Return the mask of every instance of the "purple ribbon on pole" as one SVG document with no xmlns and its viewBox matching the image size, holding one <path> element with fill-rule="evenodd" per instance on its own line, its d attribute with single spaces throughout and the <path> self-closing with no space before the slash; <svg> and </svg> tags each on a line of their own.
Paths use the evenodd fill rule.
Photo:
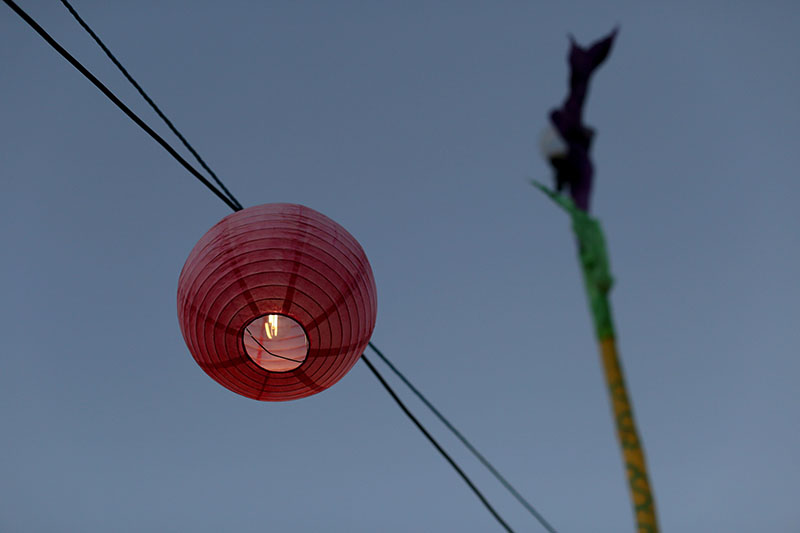
<svg viewBox="0 0 800 533">
<path fill-rule="evenodd" d="M 569 64 L 570 68 L 569 92 L 562 106 L 551 111 L 549 117 L 552 126 L 555 130 L 557 147 L 545 148 L 547 157 L 555 172 L 556 190 L 561 192 L 566 186 L 577 207 L 585 212 L 589 211 L 594 169 L 590 156 L 590 148 L 595 132 L 583 123 L 582 115 L 591 76 L 608 56 L 619 28 L 615 28 L 609 35 L 586 48 L 579 46 L 571 35 L 570 40 Z"/>
</svg>

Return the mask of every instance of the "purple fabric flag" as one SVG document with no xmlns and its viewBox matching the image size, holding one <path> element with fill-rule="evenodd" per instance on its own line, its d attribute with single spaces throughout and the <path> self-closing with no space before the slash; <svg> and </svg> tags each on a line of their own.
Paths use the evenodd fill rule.
<svg viewBox="0 0 800 533">
<path fill-rule="evenodd" d="M 550 112 L 550 122 L 555 129 L 562 148 L 561 150 L 551 150 L 546 154 L 555 171 L 556 189 L 561 192 L 567 186 L 574 202 L 583 211 L 588 212 L 594 171 L 589 152 L 595 131 L 583 124 L 582 114 L 590 79 L 595 70 L 602 64 L 609 54 L 618 31 L 616 27 L 609 35 L 586 48 L 580 47 L 570 35 L 569 63 L 570 67 L 569 92 L 562 106 Z"/>
</svg>

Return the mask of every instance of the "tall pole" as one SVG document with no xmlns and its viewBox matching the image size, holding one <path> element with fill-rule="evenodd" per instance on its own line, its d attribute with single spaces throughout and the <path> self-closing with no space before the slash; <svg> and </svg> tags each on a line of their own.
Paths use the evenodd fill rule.
<svg viewBox="0 0 800 533">
<path fill-rule="evenodd" d="M 609 296 L 613 283 L 603 231 L 598 220 L 576 206 L 572 199 L 551 190 L 538 182 L 533 183 L 567 212 L 572 218 L 572 228 L 576 238 L 585 287 L 593 320 L 620 445 L 626 472 L 638 533 L 655 533 L 659 531 L 654 500 L 652 492 L 644 453 L 637 429 L 616 344 L 616 338 Z"/>
<path fill-rule="evenodd" d="M 583 108 L 588 95 L 589 83 L 594 72 L 608 57 L 618 32 L 617 27 L 605 37 L 586 47 L 579 46 L 571 36 L 568 60 L 570 70 L 568 94 L 562 105 L 549 113 L 550 125 L 542 139 L 542 147 L 555 173 L 555 192 L 535 181 L 537 186 L 570 215 L 575 236 L 587 295 L 611 401 L 611 406 L 623 457 L 638 533 L 658 533 L 658 527 L 655 507 L 644 454 L 638 433 L 616 345 L 616 339 L 609 296 L 613 283 L 603 232 L 598 220 L 589 214 L 594 172 L 590 151 L 595 131 L 582 123 Z M 562 194 L 562 190 L 567 190 L 570 195 Z"/>
</svg>

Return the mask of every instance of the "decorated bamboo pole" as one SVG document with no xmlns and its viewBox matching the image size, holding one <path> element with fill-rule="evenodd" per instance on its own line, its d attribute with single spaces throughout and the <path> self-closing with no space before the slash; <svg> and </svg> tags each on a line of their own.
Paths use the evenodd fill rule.
<svg viewBox="0 0 800 533">
<path fill-rule="evenodd" d="M 613 284 L 603 232 L 598 220 L 577 207 L 571 199 L 535 182 L 538 187 L 569 213 L 572 219 L 572 226 L 577 242 L 583 277 L 599 346 L 618 436 L 622 450 L 637 526 L 639 533 L 658 533 L 655 505 L 649 480 L 644 452 L 638 434 L 621 364 L 618 355 L 609 295 Z"/>
<path fill-rule="evenodd" d="M 557 190 L 552 190 L 537 182 L 533 183 L 570 215 L 574 234 L 577 242 L 582 274 L 597 338 L 628 481 L 638 533 L 657 533 L 659 529 L 644 453 L 637 429 L 616 345 L 616 339 L 609 296 L 613 283 L 603 231 L 598 220 L 589 214 L 589 201 L 592 187 L 593 169 L 589 153 L 594 131 L 584 125 L 581 116 L 591 74 L 608 56 L 617 32 L 616 28 L 610 35 L 587 48 L 580 47 L 572 39 L 569 57 L 570 68 L 570 92 L 562 107 L 550 112 L 551 127 L 543 138 L 543 148 L 555 172 Z M 565 188 L 569 188 L 569 196 L 560 192 Z"/>
</svg>

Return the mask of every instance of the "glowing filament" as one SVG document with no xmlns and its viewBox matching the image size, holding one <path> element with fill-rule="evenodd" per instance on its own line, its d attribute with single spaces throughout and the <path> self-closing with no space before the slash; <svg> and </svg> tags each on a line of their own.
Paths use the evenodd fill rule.
<svg viewBox="0 0 800 533">
<path fill-rule="evenodd" d="M 278 335 L 278 315 L 268 315 L 267 319 L 264 323 L 265 331 L 268 339 L 272 339 Z"/>
</svg>

